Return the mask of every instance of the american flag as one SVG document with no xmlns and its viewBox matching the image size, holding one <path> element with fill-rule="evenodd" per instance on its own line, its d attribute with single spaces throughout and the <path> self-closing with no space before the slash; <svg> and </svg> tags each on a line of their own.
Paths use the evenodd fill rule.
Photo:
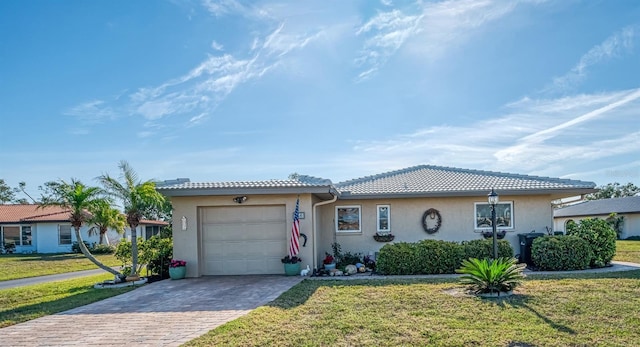
<svg viewBox="0 0 640 347">
<path fill-rule="evenodd" d="M 299 246 L 300 228 L 299 223 L 300 225 L 299 218 L 299 197 L 296 202 L 296 205 L 293 217 L 293 223 L 289 247 L 289 256 L 292 257 L 298 255 L 299 251 Z"/>
</svg>

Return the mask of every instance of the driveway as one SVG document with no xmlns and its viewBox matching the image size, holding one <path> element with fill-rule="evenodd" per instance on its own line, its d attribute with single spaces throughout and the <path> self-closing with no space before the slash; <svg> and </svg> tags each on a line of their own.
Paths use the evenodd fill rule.
<svg viewBox="0 0 640 347">
<path fill-rule="evenodd" d="M 216 327 L 246 314 L 252 310 L 273 300 L 303 279 L 298 276 L 289 277 L 275 275 L 271 276 L 226 276 L 206 277 L 173 281 L 168 280 L 152 283 L 130 292 L 85 306 L 0 329 L 0 346 L 93 346 L 116 345 L 155 346 L 176 346 L 202 335 Z"/>
</svg>

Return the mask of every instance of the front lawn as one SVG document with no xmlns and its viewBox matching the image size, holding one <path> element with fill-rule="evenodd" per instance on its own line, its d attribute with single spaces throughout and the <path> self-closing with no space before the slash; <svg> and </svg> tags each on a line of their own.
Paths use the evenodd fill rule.
<svg viewBox="0 0 640 347">
<path fill-rule="evenodd" d="M 0 290 L 0 328 L 29 320 L 56 313 L 98 301 L 135 289 L 135 287 L 126 287 L 115 289 L 93 289 L 94 284 L 113 277 L 108 274 L 75 279 L 9 289 Z M 82 322 L 78 324 L 99 324 L 99 322 Z"/>
<path fill-rule="evenodd" d="M 463 346 L 549 346 L 605 345 L 626 346 L 637 345 L 640 340 L 640 270 L 627 272 L 575 275 L 565 279 L 550 276 L 527 279 L 514 296 L 503 299 L 482 299 L 462 295 L 457 280 L 383 280 L 319 281 L 306 280 L 285 293 L 269 305 L 258 308 L 246 316 L 225 324 L 190 342 L 186 346 L 374 346 L 424 346 L 428 345 Z"/>
<path fill-rule="evenodd" d="M 70 272 L 83 270 L 98 269 L 98 267 L 93 264 L 83 254 L 6 254 L 0 256 L 0 281 L 17 279 Z M 96 258 L 108 266 L 117 266 L 122 264 L 112 255 L 96 255 Z"/>
<path fill-rule="evenodd" d="M 616 243 L 616 254 L 613 260 L 640 263 L 640 241 L 636 240 L 617 240 Z"/>
</svg>

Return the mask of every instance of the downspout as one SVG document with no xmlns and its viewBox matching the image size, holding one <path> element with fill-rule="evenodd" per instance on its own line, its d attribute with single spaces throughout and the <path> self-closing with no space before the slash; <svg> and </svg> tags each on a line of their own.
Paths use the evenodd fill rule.
<svg viewBox="0 0 640 347">
<path fill-rule="evenodd" d="M 320 206 L 333 203 L 337 200 L 338 196 L 337 191 L 334 196 L 330 188 L 329 193 L 334 197 L 330 200 L 319 202 L 313 205 L 312 209 L 313 217 L 312 231 L 313 241 L 313 269 L 317 268 L 317 241 L 316 243 L 317 237 L 317 207 Z"/>
</svg>

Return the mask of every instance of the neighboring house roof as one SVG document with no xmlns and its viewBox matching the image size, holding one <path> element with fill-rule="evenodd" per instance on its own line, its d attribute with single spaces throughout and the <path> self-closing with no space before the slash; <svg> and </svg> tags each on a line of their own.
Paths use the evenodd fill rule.
<svg viewBox="0 0 640 347">
<path fill-rule="evenodd" d="M 0 224 L 28 223 L 47 222 L 69 222 L 70 214 L 70 210 L 57 206 L 48 206 L 43 208 L 39 208 L 40 205 L 34 204 L 14 204 L 10 205 L 0 205 Z M 153 225 L 168 225 L 168 223 L 163 221 L 149 220 L 141 220 L 140 224 Z"/>
<path fill-rule="evenodd" d="M 555 192 L 565 194 L 585 194 L 595 191 L 595 183 L 576 180 L 533 176 L 496 172 L 425 165 L 421 165 L 338 183 L 336 187 L 343 198 L 399 197 L 408 196 L 475 196 L 486 195 L 493 187 L 500 195 L 548 194 Z"/>
<path fill-rule="evenodd" d="M 157 189 L 167 196 L 185 196 L 208 195 L 258 194 L 314 193 L 319 194 L 324 193 L 329 194 L 330 191 L 335 191 L 331 180 L 304 175 L 300 175 L 297 179 L 252 181 L 212 182 L 195 182 L 185 181 L 174 184 L 157 184 Z"/>
<path fill-rule="evenodd" d="M 337 193 L 343 199 L 424 196 L 485 196 L 492 187 L 500 194 L 522 195 L 527 194 L 562 194 L 567 196 L 585 194 L 595 192 L 595 183 L 575 180 L 534 176 L 424 165 L 399 170 L 342 182 L 334 186 L 330 180 L 301 175 L 298 179 L 290 180 L 248 181 L 236 182 L 210 182 L 200 183 L 184 181 L 177 184 L 159 184 L 158 188 L 164 195 L 173 196 L 255 194 L 300 193 Z"/>
<path fill-rule="evenodd" d="M 68 209 L 64 209 L 57 206 L 50 206 L 43 208 L 39 208 L 40 205 L 28 204 L 23 204 L 21 205 L 0 205 L 0 223 L 5 224 L 12 223 L 35 222 L 58 222 L 69 221 L 70 214 Z"/>
<path fill-rule="evenodd" d="M 592 200 L 587 201 L 554 210 L 554 217 L 592 216 L 599 215 L 608 215 L 611 213 L 640 213 L 640 196 L 632 196 L 634 197 L 612 198 L 608 199 Z"/>
</svg>

